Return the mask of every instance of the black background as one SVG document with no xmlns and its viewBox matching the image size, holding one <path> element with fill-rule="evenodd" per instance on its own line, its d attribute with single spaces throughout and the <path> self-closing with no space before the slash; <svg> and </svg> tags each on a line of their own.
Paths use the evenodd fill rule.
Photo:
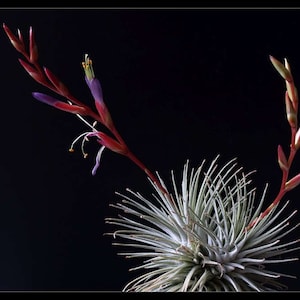
<svg viewBox="0 0 300 300">
<path fill-rule="evenodd" d="M 221 154 L 220 163 L 236 157 L 246 171 L 257 170 L 252 179 L 260 195 L 266 183 L 270 185 L 266 203 L 271 203 L 279 189 L 281 173 L 277 163 L 277 145 L 281 144 L 287 154 L 291 132 L 285 117 L 284 94 L 284 83 L 269 61 L 269 53 L 281 60 L 285 57 L 289 58 L 296 84 L 300 81 L 300 9 L 245 9 L 170 9 L 81 8 L 17 9 L 1 8 L 0 21 L 6 23 L 14 33 L 19 27 L 27 41 L 29 26 L 33 26 L 38 44 L 41 65 L 46 66 L 64 82 L 76 97 L 88 104 L 94 105 L 84 80 L 81 62 L 84 54 L 88 52 L 93 60 L 96 74 L 101 81 L 105 100 L 117 128 L 133 152 L 153 171 L 158 171 L 167 182 L 172 169 L 179 175 L 187 158 L 193 166 L 198 166 L 204 158 L 209 161 Z M 152 191 L 143 172 L 130 161 L 109 151 L 104 152 L 102 164 L 96 176 L 90 175 L 98 145 L 92 141 L 87 146 L 90 156 L 83 160 L 78 144 L 74 154 L 67 152 L 72 140 L 87 128 L 75 116 L 52 108 L 33 99 L 31 95 L 32 91 L 49 92 L 29 77 L 16 60 L 21 56 L 14 50 L 2 29 L 0 33 L 1 61 L 0 80 L 1 84 L 0 229 L 0 290 L 59 291 L 119 291 L 134 275 L 127 271 L 136 264 L 117 255 L 119 249 L 111 245 L 111 237 L 102 235 L 114 229 L 104 223 L 104 218 L 116 215 L 116 210 L 108 205 L 119 201 L 114 191 L 123 192 L 127 187 L 150 195 Z M 299 208 L 299 188 L 284 197 L 291 200 L 288 211 Z M 282 265 L 277 270 L 299 276 L 299 262 Z M 291 290 L 298 290 L 299 279 L 284 280 Z M 292 171 L 294 175 L 300 168 L 297 156 Z"/>
</svg>

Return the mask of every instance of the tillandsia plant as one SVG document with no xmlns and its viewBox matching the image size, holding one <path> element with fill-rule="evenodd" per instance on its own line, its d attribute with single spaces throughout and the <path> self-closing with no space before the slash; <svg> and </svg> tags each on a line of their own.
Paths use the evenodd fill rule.
<svg viewBox="0 0 300 300">
<path fill-rule="evenodd" d="M 281 277 L 295 277 L 274 271 L 269 266 L 296 261 L 298 257 L 289 257 L 290 253 L 299 250 L 298 240 L 285 241 L 289 234 L 300 225 L 290 226 L 289 221 L 297 212 L 284 214 L 289 201 L 281 202 L 285 195 L 300 183 L 300 174 L 291 177 L 290 170 L 296 154 L 300 146 L 300 132 L 298 122 L 298 97 L 290 66 L 286 58 L 283 63 L 271 56 L 270 61 L 286 83 L 285 104 L 287 120 L 291 130 L 290 146 L 288 156 L 284 153 L 282 145 L 278 145 L 277 154 L 278 164 L 282 172 L 282 179 L 277 196 L 263 209 L 267 192 L 267 184 L 261 196 L 256 199 L 256 188 L 251 186 L 251 172 L 246 173 L 238 165 L 236 159 L 232 159 L 222 166 L 218 165 L 218 155 L 210 164 L 204 160 L 200 166 L 192 168 L 188 160 L 184 165 L 180 183 L 171 170 L 171 186 L 167 186 L 157 172 L 151 172 L 131 151 L 117 130 L 103 98 L 101 84 L 95 76 L 91 58 L 86 53 L 82 64 L 87 85 L 94 99 L 95 107 L 89 107 L 75 97 L 55 74 L 38 63 L 38 52 L 32 28 L 29 29 L 29 48 L 26 45 L 20 29 L 14 35 L 7 25 L 3 24 L 3 28 L 13 46 L 24 57 L 19 59 L 20 64 L 34 80 L 56 94 L 61 100 L 53 96 L 38 92 L 32 94 L 35 99 L 61 110 L 74 114 L 88 127 L 87 131 L 79 135 L 71 144 L 70 151 L 74 151 L 75 144 L 80 142 L 82 154 L 86 158 L 85 143 L 94 137 L 99 146 L 92 172 L 94 176 L 99 166 L 103 151 L 107 149 L 127 157 L 143 171 L 153 187 L 153 194 L 149 197 L 130 190 L 118 194 L 122 200 L 111 206 L 120 211 L 119 216 L 105 219 L 107 223 L 117 227 L 115 231 L 107 234 L 118 240 L 114 245 L 126 248 L 119 254 L 142 261 L 133 270 L 138 270 L 141 274 L 127 284 L 122 291 L 263 291 L 280 290 L 286 288 L 280 281 Z"/>
</svg>

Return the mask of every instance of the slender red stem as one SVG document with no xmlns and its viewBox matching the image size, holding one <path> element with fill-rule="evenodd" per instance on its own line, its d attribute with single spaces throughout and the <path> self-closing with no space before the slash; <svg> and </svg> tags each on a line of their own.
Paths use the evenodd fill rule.
<svg viewBox="0 0 300 300">
<path fill-rule="evenodd" d="M 287 190 L 285 189 L 286 185 L 286 183 L 288 180 L 289 172 L 295 156 L 297 151 L 296 147 L 295 149 L 295 145 L 296 127 L 292 126 L 291 127 L 291 136 L 290 151 L 288 159 L 288 166 L 287 170 L 282 170 L 282 178 L 280 188 L 278 193 L 273 202 L 261 213 L 259 217 L 255 218 L 246 228 L 246 230 L 248 230 L 252 227 L 258 222 L 268 215 L 272 208 L 278 204 L 284 196 L 286 194 Z"/>
</svg>

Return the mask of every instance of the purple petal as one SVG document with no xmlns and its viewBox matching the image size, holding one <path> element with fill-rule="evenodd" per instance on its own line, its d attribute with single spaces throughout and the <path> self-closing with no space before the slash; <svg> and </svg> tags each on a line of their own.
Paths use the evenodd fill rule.
<svg viewBox="0 0 300 300">
<path fill-rule="evenodd" d="M 105 148 L 105 146 L 102 146 L 99 150 L 96 156 L 96 161 L 94 166 L 92 170 L 92 174 L 93 176 L 97 173 L 96 172 L 100 165 L 100 161 L 102 154 L 102 153 Z"/>
<path fill-rule="evenodd" d="M 41 93 L 37 92 L 33 92 L 32 94 L 34 98 L 42 102 L 52 106 L 55 106 L 56 103 L 60 101 L 48 95 Z"/>
<path fill-rule="evenodd" d="M 87 79 L 87 77 L 85 77 L 86 82 L 90 90 L 95 101 L 100 102 L 98 103 L 103 103 L 103 97 L 102 88 L 100 82 L 97 78 L 94 78 L 90 80 Z"/>
<path fill-rule="evenodd" d="M 82 114 L 82 115 L 86 113 L 86 109 L 83 107 L 77 105 L 73 105 L 60 101 L 56 99 L 51 96 L 42 93 L 34 92 L 32 94 L 34 98 L 42 102 L 61 110 L 72 113 L 77 114 Z"/>
</svg>

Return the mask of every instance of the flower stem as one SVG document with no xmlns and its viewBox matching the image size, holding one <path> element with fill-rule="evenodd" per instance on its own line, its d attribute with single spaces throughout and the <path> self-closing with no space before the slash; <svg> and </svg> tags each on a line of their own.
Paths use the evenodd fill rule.
<svg viewBox="0 0 300 300">
<path fill-rule="evenodd" d="M 297 123 L 298 104 L 298 100 L 295 92 L 293 103 L 289 97 L 288 91 L 286 91 L 286 99 L 289 104 L 289 100 L 293 106 L 294 120 L 289 119 L 290 113 L 290 106 L 287 110 L 287 119 L 288 119 L 291 131 L 290 150 L 287 162 L 285 168 L 281 168 L 282 170 L 282 178 L 280 187 L 279 191 L 277 195 L 271 204 L 257 217 L 245 228 L 246 231 L 253 227 L 254 225 L 268 215 L 273 208 L 279 203 L 284 196 L 290 189 L 287 189 L 287 185 L 290 169 L 294 160 L 297 151 L 296 144 L 296 136 L 298 124 Z M 293 91 L 297 91 L 293 81 L 290 82 L 286 82 L 286 85 Z M 287 69 L 284 70 L 288 73 L 291 71 Z M 285 68 L 282 65 L 281 68 Z"/>
</svg>

